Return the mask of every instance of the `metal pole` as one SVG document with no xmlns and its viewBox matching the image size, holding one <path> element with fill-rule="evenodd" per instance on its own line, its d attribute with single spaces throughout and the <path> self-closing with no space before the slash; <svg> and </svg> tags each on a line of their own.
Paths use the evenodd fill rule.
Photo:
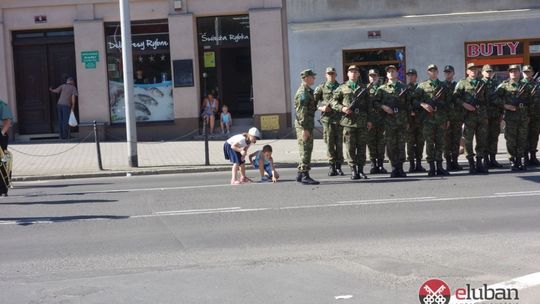
<svg viewBox="0 0 540 304">
<path fill-rule="evenodd" d="M 95 140 L 97 152 L 97 157 L 99 170 L 103 170 L 101 153 L 100 146 L 99 137 L 98 135 L 97 124 L 95 120 L 93 122 L 93 127 Z"/>
<path fill-rule="evenodd" d="M 123 73 L 125 106 L 126 126 L 126 137 L 128 149 L 128 161 L 130 167 L 138 167 L 137 142 L 137 137 L 135 115 L 133 95 L 134 97 L 133 86 L 133 70 L 131 30 L 129 0 L 119 0 L 120 8 L 121 32 L 122 50 Z"/>
<path fill-rule="evenodd" d="M 208 133 L 208 129 L 205 125 L 204 128 L 203 126 L 204 130 L 205 148 L 205 165 L 208 166 L 210 165 L 209 156 L 209 150 Z"/>
</svg>

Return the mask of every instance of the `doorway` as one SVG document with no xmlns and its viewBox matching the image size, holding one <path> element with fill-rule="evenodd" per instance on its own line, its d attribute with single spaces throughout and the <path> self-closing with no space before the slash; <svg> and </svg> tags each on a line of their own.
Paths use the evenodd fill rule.
<svg viewBox="0 0 540 304">
<path fill-rule="evenodd" d="M 58 95 L 49 92 L 49 87 L 55 88 L 64 83 L 67 77 L 76 75 L 74 42 L 72 29 L 64 29 L 42 32 L 13 32 L 13 39 L 14 61 L 19 134 L 23 135 L 58 133 L 56 103 Z M 78 118 L 78 107 L 75 107 L 75 113 Z"/>
<path fill-rule="evenodd" d="M 222 94 L 221 101 L 222 105 L 227 105 L 232 114 L 234 112 L 236 117 L 251 117 L 253 114 L 253 105 L 251 95 L 252 82 L 250 49 L 247 47 L 239 48 L 223 48 L 220 55 L 222 64 L 222 76 L 221 74 L 222 88 L 221 92 Z"/>
</svg>

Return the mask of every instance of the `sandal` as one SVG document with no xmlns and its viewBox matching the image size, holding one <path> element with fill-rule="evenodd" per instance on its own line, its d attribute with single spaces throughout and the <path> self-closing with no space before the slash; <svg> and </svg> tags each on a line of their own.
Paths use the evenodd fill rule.
<svg viewBox="0 0 540 304">
<path fill-rule="evenodd" d="M 231 180 L 231 185 L 238 185 L 242 184 L 242 182 L 237 180 Z"/>
<path fill-rule="evenodd" d="M 249 183 L 253 182 L 252 180 L 246 177 L 243 177 L 239 180 L 243 183 Z"/>
</svg>

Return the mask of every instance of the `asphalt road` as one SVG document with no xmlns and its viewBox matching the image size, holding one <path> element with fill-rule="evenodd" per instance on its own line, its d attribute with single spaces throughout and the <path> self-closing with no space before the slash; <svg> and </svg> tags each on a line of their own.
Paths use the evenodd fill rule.
<svg viewBox="0 0 540 304">
<path fill-rule="evenodd" d="M 283 169 L 283 182 L 229 186 L 229 172 L 106 178 L 16 183 L 8 198 L 0 199 L 0 303 L 354 303 L 419 303 L 418 292 L 421 285 L 430 278 L 441 278 L 452 288 L 498 283 L 540 271 L 540 170 L 517 174 L 499 170 L 487 176 L 470 176 L 463 173 L 445 178 L 430 178 L 416 174 L 403 179 L 389 179 L 382 175 L 354 182 L 345 177 L 329 178 L 323 168 L 313 170 L 312 176 L 321 180 L 319 186 L 302 186 L 294 181 L 294 169 Z M 519 304 L 540 303 L 540 291 L 536 288 L 522 289 Z"/>
</svg>

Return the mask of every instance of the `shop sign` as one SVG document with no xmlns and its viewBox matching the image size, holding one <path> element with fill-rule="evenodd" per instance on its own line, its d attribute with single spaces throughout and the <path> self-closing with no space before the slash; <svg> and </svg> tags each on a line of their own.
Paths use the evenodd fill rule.
<svg viewBox="0 0 540 304">
<path fill-rule="evenodd" d="M 261 128 L 263 131 L 278 130 L 279 130 L 279 115 L 263 115 L 265 116 L 261 116 Z"/>
<path fill-rule="evenodd" d="M 94 69 L 96 68 L 96 64 L 99 60 L 99 51 L 95 50 L 97 51 L 82 51 L 81 54 L 81 59 L 84 64 L 86 69 Z"/>
<path fill-rule="evenodd" d="M 201 41 L 203 44 L 206 43 L 211 43 L 222 44 L 221 42 L 239 43 L 245 41 L 249 41 L 249 35 L 247 35 L 243 33 L 236 33 L 225 35 L 215 35 L 209 34 L 205 32 L 201 34 Z"/>
<path fill-rule="evenodd" d="M 132 36 L 132 46 L 134 51 L 142 51 L 169 50 L 169 39 L 168 34 L 154 34 L 152 35 L 137 35 Z M 107 36 L 107 50 L 109 53 L 117 50 L 121 50 L 122 47 L 121 36 L 118 35 L 114 36 Z"/>
<path fill-rule="evenodd" d="M 34 16 L 34 22 L 37 24 L 43 23 L 47 23 L 47 16 L 45 15 L 41 15 L 37 16 Z"/>
<path fill-rule="evenodd" d="M 216 67 L 215 56 L 215 52 L 204 52 L 204 67 L 207 68 L 214 68 Z"/>
<path fill-rule="evenodd" d="M 519 41 L 505 41 L 501 42 L 489 42 L 467 43 L 466 46 L 467 57 L 470 58 L 482 57 L 503 56 L 510 56 L 523 54 L 523 44 Z"/>
</svg>

